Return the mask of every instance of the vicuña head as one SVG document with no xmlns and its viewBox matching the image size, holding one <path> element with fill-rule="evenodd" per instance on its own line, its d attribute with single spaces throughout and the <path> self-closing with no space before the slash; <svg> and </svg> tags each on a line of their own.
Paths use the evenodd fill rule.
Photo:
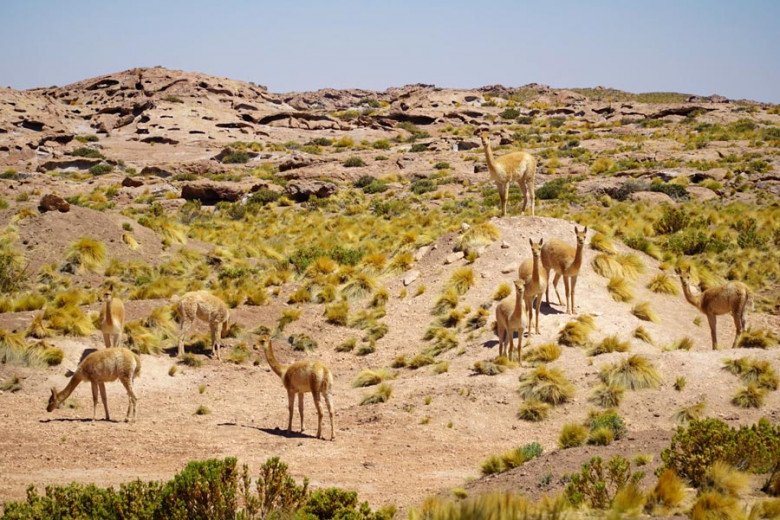
<svg viewBox="0 0 780 520">
<path fill-rule="evenodd" d="M 323 414 L 320 403 L 320 396 L 324 397 L 330 420 L 331 428 L 331 440 L 335 439 L 334 418 L 331 403 L 331 393 L 333 385 L 333 379 L 330 370 L 322 363 L 318 361 L 299 361 L 287 366 L 281 365 L 276 359 L 272 348 L 270 335 L 262 334 L 257 338 L 256 347 L 262 349 L 271 369 L 280 377 L 288 395 L 288 432 L 292 432 L 292 424 L 295 395 L 298 395 L 299 412 L 301 419 L 301 432 L 304 431 L 303 394 L 311 391 L 318 415 L 317 438 L 322 438 L 322 424 Z"/>
<path fill-rule="evenodd" d="M 55 388 L 51 388 L 51 394 L 46 410 L 50 412 L 60 407 L 82 381 L 91 382 L 93 399 L 93 412 L 92 421 L 95 419 L 98 394 L 99 391 L 104 407 L 106 420 L 110 420 L 106 394 L 105 383 L 119 379 L 125 388 L 129 398 L 129 403 L 125 420 L 135 420 L 137 399 L 133 389 L 134 378 L 140 375 L 141 361 L 139 356 L 126 348 L 108 348 L 90 353 L 82 360 L 66 387 L 60 393 Z"/>
</svg>

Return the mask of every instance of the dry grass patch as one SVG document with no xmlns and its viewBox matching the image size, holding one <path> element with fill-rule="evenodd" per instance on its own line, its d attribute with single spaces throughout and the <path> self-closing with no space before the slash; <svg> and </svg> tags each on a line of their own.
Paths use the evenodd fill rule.
<svg viewBox="0 0 780 520">
<path fill-rule="evenodd" d="M 512 294 L 512 289 L 509 284 L 502 282 L 498 287 L 495 292 L 493 296 L 493 301 L 500 301 Z"/>
<path fill-rule="evenodd" d="M 363 369 L 353 381 L 352 384 L 353 387 L 364 387 L 373 386 L 381 383 L 386 380 L 393 379 L 397 376 L 388 370 L 384 369 L 373 370 L 369 369 Z"/>
<path fill-rule="evenodd" d="M 621 267 L 623 276 L 628 279 L 632 280 L 636 280 L 640 274 L 644 273 L 646 269 L 644 263 L 638 255 L 634 253 L 626 253 L 617 256 L 617 261 Z"/>
<path fill-rule="evenodd" d="M 524 377 L 521 381 L 518 392 L 523 399 L 541 401 L 555 406 L 564 403 L 573 397 L 575 393 L 575 387 L 565 376 L 559 369 L 551 368 L 544 365 L 538 367 Z"/>
<path fill-rule="evenodd" d="M 558 343 L 562 345 L 573 347 L 580 347 L 588 345 L 590 333 L 595 330 L 595 324 L 592 315 L 581 315 L 574 320 L 567 323 L 558 335 Z"/>
<path fill-rule="evenodd" d="M 640 319 L 645 321 L 649 321 L 654 323 L 658 323 L 659 319 L 657 315 L 651 308 L 649 302 L 642 302 L 634 306 L 631 311 L 634 316 Z"/>
<path fill-rule="evenodd" d="M 533 363 L 546 363 L 554 361 L 560 357 L 561 353 L 561 349 L 556 343 L 549 343 L 530 349 L 526 349 L 522 356 L 523 360 Z"/>
<path fill-rule="evenodd" d="M 416 354 L 412 359 L 407 362 L 407 367 L 411 369 L 418 369 L 431 364 L 435 363 L 434 357 L 429 355 L 423 354 Z"/>
<path fill-rule="evenodd" d="M 659 273 L 648 282 L 647 287 L 650 290 L 655 293 L 667 294 L 676 296 L 680 293 L 678 283 L 671 277 L 665 273 Z"/>
<path fill-rule="evenodd" d="M 526 400 L 520 406 L 517 415 L 519 419 L 531 422 L 539 422 L 543 420 L 547 417 L 550 408 L 550 404 L 535 400 Z"/>
<path fill-rule="evenodd" d="M 82 237 L 70 245 L 65 255 L 65 264 L 62 270 L 73 273 L 87 271 L 96 272 L 105 264 L 107 257 L 107 248 L 101 241 L 93 239 L 89 237 Z"/>
<path fill-rule="evenodd" d="M 446 286 L 455 290 L 460 295 L 464 294 L 474 285 L 475 277 L 472 267 L 463 267 L 455 270 L 448 281 Z"/>
<path fill-rule="evenodd" d="M 641 326 L 640 326 L 635 329 L 633 333 L 633 337 L 652 345 L 654 342 L 648 331 Z"/>
<path fill-rule="evenodd" d="M 600 342 L 589 349 L 588 355 L 593 356 L 607 353 L 618 352 L 626 352 L 630 350 L 630 343 L 620 340 L 616 335 L 612 335 L 606 337 Z"/>
<path fill-rule="evenodd" d="M 686 407 L 682 407 L 672 414 L 671 419 L 679 425 L 684 426 L 694 420 L 700 420 L 703 416 L 704 411 L 706 404 L 704 400 Z"/>
<path fill-rule="evenodd" d="M 610 254 L 615 254 L 616 250 L 614 245 L 610 237 L 601 233 L 597 233 L 592 236 L 590 243 L 591 249 L 605 253 Z"/>
<path fill-rule="evenodd" d="M 713 491 L 728 496 L 738 498 L 747 490 L 749 483 L 749 476 L 745 473 L 739 471 L 727 463 L 717 460 L 708 469 L 705 475 L 702 488 L 709 491 Z"/>
<path fill-rule="evenodd" d="M 622 266 L 615 256 L 603 253 L 600 253 L 593 258 L 591 265 L 595 272 L 601 276 L 608 279 L 624 277 L 624 271 Z"/>
<path fill-rule="evenodd" d="M 635 390 L 649 388 L 658 388 L 662 381 L 661 377 L 648 359 L 640 355 L 635 354 L 622 361 L 609 365 L 603 366 L 600 370 L 600 377 L 605 384 L 610 385 L 620 385 L 631 390 Z"/>
<path fill-rule="evenodd" d="M 740 503 L 736 498 L 727 496 L 714 492 L 705 492 L 700 495 L 691 509 L 689 515 L 692 520 L 709 520 L 713 519 L 724 520 L 745 520 L 746 516 Z"/>
<path fill-rule="evenodd" d="M 593 393 L 589 399 L 593 403 L 600 407 L 608 409 L 618 407 L 625 391 L 623 386 L 615 384 L 608 385 L 600 385 L 594 389 Z"/>
<path fill-rule="evenodd" d="M 766 349 L 778 344 L 778 337 L 773 331 L 764 329 L 753 329 L 749 328 L 743 332 L 738 341 L 737 348 L 757 348 Z"/>
<path fill-rule="evenodd" d="M 648 495 L 647 509 L 651 514 L 658 515 L 668 515 L 673 514 L 675 509 L 683 503 L 687 497 L 686 486 L 685 482 L 671 469 L 666 469 L 658 479 L 654 487 Z"/>
<path fill-rule="evenodd" d="M 381 383 L 373 393 L 364 395 L 360 402 L 360 405 L 375 404 L 383 403 L 389 400 L 392 394 L 392 387 L 386 383 Z"/>
<path fill-rule="evenodd" d="M 731 402 L 736 406 L 742 408 L 760 408 L 764 403 L 764 399 L 766 392 L 765 390 L 752 383 L 750 383 L 744 388 L 738 391 L 732 398 Z"/>
<path fill-rule="evenodd" d="M 742 357 L 743 358 L 725 359 L 723 369 L 739 377 L 741 381 L 747 385 L 754 385 L 761 389 L 773 391 L 778 388 L 778 378 L 770 362 Z"/>
<path fill-rule="evenodd" d="M 458 240 L 456 247 L 456 251 L 462 251 L 466 254 L 479 248 L 491 244 L 500 238 L 501 234 L 497 227 L 488 222 L 471 226 L 467 231 L 465 231 Z"/>
<path fill-rule="evenodd" d="M 628 302 L 634 299 L 634 294 L 628 282 L 622 277 L 612 277 L 607 284 L 607 288 L 614 301 L 621 302 Z"/>
<path fill-rule="evenodd" d="M 577 447 L 584 445 L 588 437 L 588 429 L 583 425 L 575 423 L 564 424 L 558 440 L 558 446 L 562 449 Z"/>
</svg>

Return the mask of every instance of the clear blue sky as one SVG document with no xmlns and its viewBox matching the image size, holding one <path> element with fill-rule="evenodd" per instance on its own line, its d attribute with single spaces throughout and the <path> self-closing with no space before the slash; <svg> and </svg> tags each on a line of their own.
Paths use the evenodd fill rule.
<svg viewBox="0 0 780 520">
<path fill-rule="evenodd" d="M 278 1 L 246 0 L 0 0 L 0 34 L 2 38 L 0 85 L 21 89 L 64 84 L 135 67 L 162 66 L 260 83 L 277 92 L 356 87 L 377 90 L 417 82 L 460 88 L 497 84 L 516 86 L 534 82 L 560 87 L 608 86 L 634 92 L 673 91 L 780 103 L 780 0 L 537 0 L 449 1 L 367 0 Z"/>
</svg>

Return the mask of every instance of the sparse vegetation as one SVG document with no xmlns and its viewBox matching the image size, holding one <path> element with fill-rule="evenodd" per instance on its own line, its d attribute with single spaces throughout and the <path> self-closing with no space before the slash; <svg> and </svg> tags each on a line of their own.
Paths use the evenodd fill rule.
<svg viewBox="0 0 780 520">
<path fill-rule="evenodd" d="M 648 359 L 640 355 L 636 354 L 612 365 L 607 365 L 602 367 L 599 374 L 602 381 L 608 385 L 621 385 L 627 389 L 634 390 L 649 388 L 657 388 L 662 381 L 661 377 Z"/>
<path fill-rule="evenodd" d="M 527 400 L 534 400 L 544 402 L 554 406 L 566 402 L 574 396 L 575 392 L 575 387 L 568 380 L 560 370 L 555 368 L 547 368 L 544 364 L 535 369 L 522 379 L 518 391 L 521 397 Z"/>
</svg>

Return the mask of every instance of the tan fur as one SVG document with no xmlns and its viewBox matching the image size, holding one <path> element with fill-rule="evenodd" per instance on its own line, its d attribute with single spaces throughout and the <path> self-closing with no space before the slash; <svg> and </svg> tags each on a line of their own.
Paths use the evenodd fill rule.
<svg viewBox="0 0 780 520">
<path fill-rule="evenodd" d="M 258 338 L 256 345 L 262 349 L 271 368 L 281 379 L 288 394 L 288 407 L 289 411 L 288 432 L 292 432 L 292 424 L 295 396 L 298 395 L 299 412 L 301 420 L 301 432 L 304 431 L 303 395 L 308 392 L 312 393 L 318 416 L 317 438 L 322 438 L 321 434 L 323 414 L 320 402 L 320 396 L 324 397 L 330 418 L 331 432 L 331 440 L 335 439 L 334 428 L 334 416 L 331 405 L 331 392 L 333 385 L 333 379 L 330 370 L 322 363 L 318 361 L 300 361 L 287 366 L 281 365 L 276 359 L 273 352 L 270 338 L 266 333 Z"/>
<path fill-rule="evenodd" d="M 544 242 L 542 238 L 537 245 L 529 238 L 532 251 L 532 258 L 524 260 L 521 264 L 518 271 L 519 279 L 524 282 L 524 301 L 528 314 L 528 322 L 529 337 L 532 332 L 532 315 L 535 309 L 535 333 L 540 335 L 539 326 L 539 316 L 542 296 L 546 291 L 548 282 L 547 273 L 541 263 L 541 249 Z"/>
<path fill-rule="evenodd" d="M 525 212 L 529 199 L 531 215 L 535 215 L 535 187 L 536 159 L 530 154 L 526 152 L 513 152 L 494 158 L 488 138 L 488 134 L 483 132 L 480 136 L 485 153 L 488 169 L 491 177 L 495 183 L 499 193 L 501 216 L 505 216 L 508 197 L 509 184 L 516 181 L 523 191 L 523 201 L 522 212 Z"/>
<path fill-rule="evenodd" d="M 129 403 L 125 420 L 135 421 L 137 398 L 133 389 L 134 378 L 140 376 L 141 366 L 140 356 L 125 348 L 107 348 L 90 353 L 82 360 L 68 384 L 61 392 L 57 392 L 56 388 L 51 388 L 51 395 L 47 407 L 48 413 L 60 407 L 82 381 L 87 381 L 91 383 L 93 399 L 93 413 L 92 420 L 95 420 L 97 402 L 99 390 L 104 407 L 106 420 L 110 420 L 106 394 L 105 383 L 119 379 L 126 389 L 129 399 Z"/>
<path fill-rule="evenodd" d="M 105 345 L 106 348 L 117 347 L 121 347 L 121 340 L 125 319 L 125 311 L 123 303 L 120 299 L 113 297 L 113 287 L 107 287 L 103 293 L 101 298 L 102 304 L 100 314 L 100 323 Z"/>
<path fill-rule="evenodd" d="M 524 283 L 520 280 L 515 280 L 514 282 L 516 293 L 514 297 L 508 296 L 499 303 L 496 309 L 496 315 L 497 331 L 499 339 L 499 355 L 503 356 L 505 352 L 506 337 L 508 334 L 508 345 L 507 356 L 511 361 L 514 347 L 513 340 L 513 335 L 514 331 L 518 331 L 518 360 L 522 366 L 521 352 L 523 339 L 523 335 L 526 325 L 525 320 Z"/>
<path fill-rule="evenodd" d="M 576 248 L 560 240 L 553 239 L 544 244 L 541 250 L 541 260 L 549 281 L 550 271 L 556 271 L 552 282 L 560 306 L 562 302 L 557 287 L 559 280 L 563 276 L 566 299 L 566 312 L 572 315 L 575 311 L 575 288 L 578 274 L 581 269 L 583 249 L 588 228 L 586 227 L 580 232 L 575 225 L 575 231 L 577 243 Z M 549 282 L 546 289 L 546 300 L 549 305 Z"/>
<path fill-rule="evenodd" d="M 180 335 L 178 345 L 178 356 L 184 355 L 184 338 L 196 318 L 209 323 L 212 345 L 212 352 L 216 355 L 217 359 L 221 359 L 219 350 L 221 346 L 221 340 L 226 334 L 228 329 L 229 311 L 227 306 L 222 300 L 206 291 L 193 291 L 184 294 L 178 301 L 178 309 L 181 322 Z"/>
<path fill-rule="evenodd" d="M 729 282 L 721 286 L 713 287 L 695 295 L 691 292 L 690 267 L 685 270 L 678 272 L 686 300 L 706 315 L 709 323 L 713 350 L 717 350 L 716 316 L 729 313 L 732 315 L 736 328 L 736 332 L 732 348 L 736 348 L 739 337 L 746 328 L 747 305 L 752 302 L 752 296 L 749 289 L 744 283 L 736 281 Z"/>
</svg>

